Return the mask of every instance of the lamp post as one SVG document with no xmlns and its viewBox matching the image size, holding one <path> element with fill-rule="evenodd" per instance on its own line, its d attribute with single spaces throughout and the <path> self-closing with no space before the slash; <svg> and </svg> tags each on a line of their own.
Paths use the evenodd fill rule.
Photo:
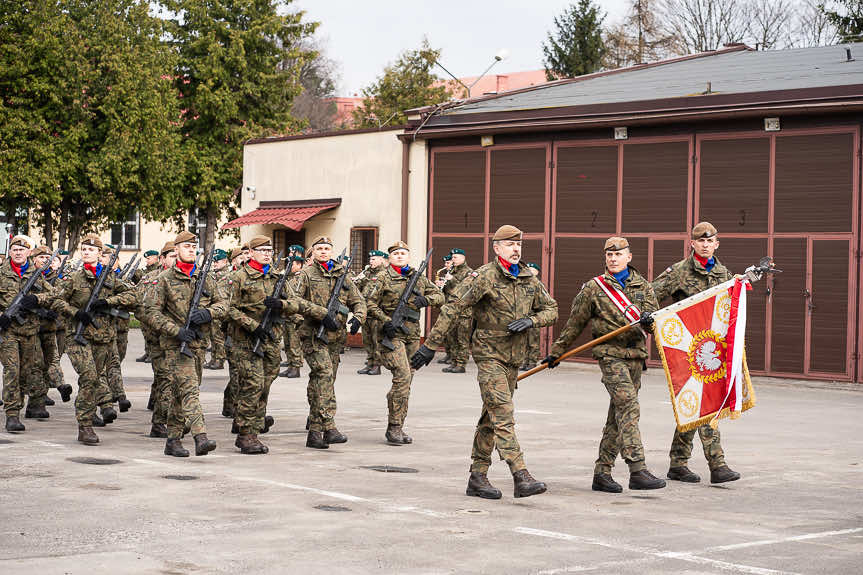
<svg viewBox="0 0 863 575">
<path fill-rule="evenodd" d="M 503 48 L 496 53 L 493 60 L 489 65 L 475 81 L 468 86 L 453 74 L 440 63 L 436 60 L 433 61 L 442 69 L 456 82 L 466 90 L 468 100 L 471 96 L 471 90 L 491 69 L 494 65 L 508 57 L 509 53 L 507 49 Z"/>
</svg>

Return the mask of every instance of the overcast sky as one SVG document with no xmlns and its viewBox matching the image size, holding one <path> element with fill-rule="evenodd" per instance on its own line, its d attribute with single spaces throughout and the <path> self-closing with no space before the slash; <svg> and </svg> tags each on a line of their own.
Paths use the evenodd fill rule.
<svg viewBox="0 0 863 575">
<path fill-rule="evenodd" d="M 481 73 L 501 48 L 509 49 L 509 57 L 495 66 L 490 73 L 501 73 L 542 69 L 542 44 L 555 18 L 572 0 L 370 0 L 364 3 L 353 0 L 295 0 L 292 6 L 306 11 L 308 20 L 321 22 L 317 35 L 324 41 L 328 56 L 339 64 L 340 70 L 339 95 L 353 95 L 369 84 L 403 51 L 420 47 L 423 36 L 427 36 L 432 46 L 442 49 L 441 63 L 458 77 L 471 76 Z M 608 14 L 606 23 L 622 21 L 630 0 L 595 0 Z M 443 71 L 437 70 L 438 75 L 444 75 Z"/>
</svg>

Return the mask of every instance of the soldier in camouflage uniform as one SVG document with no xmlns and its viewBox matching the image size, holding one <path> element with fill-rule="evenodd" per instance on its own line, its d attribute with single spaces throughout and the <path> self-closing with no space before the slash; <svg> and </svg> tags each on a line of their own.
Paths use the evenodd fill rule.
<svg viewBox="0 0 863 575">
<path fill-rule="evenodd" d="M 654 476 L 647 470 L 638 422 L 640 413 L 638 398 L 643 366 L 647 356 L 646 335 L 639 325 L 612 339 L 595 346 L 592 353 L 599 362 L 603 382 L 610 396 L 608 414 L 595 466 L 592 490 L 616 493 L 622 492 L 622 486 L 613 480 L 610 472 L 619 453 L 627 463 L 630 471 L 629 489 L 656 489 L 665 487 L 665 481 Z M 623 313 L 602 289 L 597 279 L 587 281 L 573 301 L 570 317 L 551 349 L 550 355 L 542 361 L 552 368 L 557 366 L 559 357 L 568 349 L 590 321 L 592 326 L 592 337 L 597 338 L 630 323 Z M 626 238 L 612 237 L 605 242 L 606 271 L 601 277 L 608 285 L 621 290 L 640 312 L 642 325 L 649 328 L 652 322 L 650 314 L 659 308 L 650 284 L 630 264 L 632 255 Z"/>
<path fill-rule="evenodd" d="M 413 374 L 410 364 L 410 359 L 419 347 L 420 335 L 420 321 L 405 323 L 406 332 L 395 329 L 391 320 L 409 280 L 417 271 L 409 266 L 410 250 L 404 242 L 400 241 L 389 247 L 389 266 L 371 278 L 366 293 L 368 317 L 372 317 L 382 324 L 379 343 L 381 358 L 385 367 L 392 372 L 392 386 L 387 395 L 388 415 L 388 425 L 385 436 L 390 444 L 412 444 L 412 438 L 404 432 L 403 427 L 407 412 Z M 443 292 L 424 276 L 417 280 L 413 297 L 409 299 L 408 307 L 419 315 L 420 310 L 429 306 L 441 306 L 445 300 Z M 392 351 L 382 344 L 385 335 L 393 346 Z"/>
<path fill-rule="evenodd" d="M 302 315 L 296 314 L 288 317 L 284 324 L 284 350 L 287 357 L 287 365 L 285 370 L 279 374 L 280 377 L 295 378 L 299 378 L 303 359 L 302 348 L 298 332 L 298 328 L 303 320 Z M 305 260 L 301 252 L 303 246 L 292 246 L 292 253 L 287 260 L 285 264 L 291 266 L 288 277 L 290 282 L 300 271 L 303 267 Z M 299 248 L 300 251 L 295 251 L 294 248 Z"/>
<path fill-rule="evenodd" d="M 451 373 L 465 373 L 465 369 L 470 353 L 470 341 L 472 326 L 472 311 L 467 307 L 451 328 L 449 336 L 449 353 L 451 365 L 442 369 L 442 372 Z M 473 269 L 467 265 L 465 251 L 460 248 L 453 248 L 450 253 L 451 261 L 451 266 L 445 277 L 445 283 L 442 289 L 448 302 L 453 300 L 462 283 L 470 280 Z"/>
<path fill-rule="evenodd" d="M 71 262 L 67 265 L 62 275 L 59 274 L 59 270 L 65 260 L 69 259 L 69 252 L 65 250 L 60 250 L 57 257 L 52 263 L 51 268 L 52 278 L 54 283 L 55 289 L 59 289 L 58 282 L 66 279 L 69 275 L 69 269 Z M 57 344 L 58 359 L 62 357 L 65 351 L 66 318 L 61 314 L 57 320 L 55 333 Z"/>
<path fill-rule="evenodd" d="M 449 272 L 452 267 L 452 255 L 449 253 L 442 257 L 443 267 L 439 269 L 435 272 L 435 285 L 442 290 L 444 289 L 449 277 Z M 451 352 L 453 337 L 452 331 L 446 335 L 443 343 L 445 351 L 445 356 L 437 361 L 438 364 L 450 364 L 452 361 Z"/>
<path fill-rule="evenodd" d="M 144 254 L 144 260 L 145 266 L 143 269 L 139 267 L 135 272 L 133 276 L 133 281 L 136 286 L 140 285 L 140 282 L 153 271 L 162 269 L 160 252 L 156 250 L 147 250 Z M 135 362 L 141 362 L 150 363 L 150 346 L 151 342 L 145 338 L 145 349 L 144 354 L 140 357 L 136 358 Z M 152 403 L 148 403 L 148 409 L 152 410 Z"/>
<path fill-rule="evenodd" d="M 237 366 L 242 357 L 238 357 L 234 352 L 233 344 L 230 337 L 226 337 L 225 345 L 229 371 L 229 379 L 223 393 L 223 401 L 222 416 L 233 419 L 235 413 L 238 384 L 238 373 Z M 228 288 L 226 292 L 226 297 L 230 297 L 233 276 L 236 271 L 241 269 L 244 264 L 248 259 L 247 255 L 248 251 L 241 248 L 235 248 L 230 252 L 231 268 L 232 270 L 228 277 Z"/>
<path fill-rule="evenodd" d="M 197 236 L 187 231 L 183 231 L 175 237 L 174 242 L 177 259 L 175 266 L 159 274 L 152 288 L 152 301 L 146 312 L 151 324 L 159 334 L 161 347 L 165 354 L 165 360 L 171 371 L 171 385 L 173 396 L 168 416 L 168 436 L 164 450 L 165 454 L 177 457 L 188 457 L 190 452 L 183 448 L 181 441 L 187 424 L 194 438 L 196 455 L 204 455 L 216 448 L 216 443 L 208 439 L 199 397 L 203 362 L 211 324 L 222 320 L 228 312 L 228 303 L 213 278 L 208 276 L 205 280 L 204 291 L 196 309 L 190 312 L 192 300 L 201 271 L 196 268 Z M 185 344 L 192 357 L 180 352 L 181 344 Z M 184 327 L 187 317 L 190 321 L 190 328 Z"/>
<path fill-rule="evenodd" d="M 732 279 L 734 275 L 715 257 L 714 252 L 719 246 L 719 241 L 715 227 L 708 222 L 701 222 L 694 227 L 691 234 L 692 255 L 668 268 L 651 284 L 660 302 L 669 296 L 676 302 Z M 726 465 L 719 430 L 705 424 L 697 428 L 711 473 L 711 483 L 721 483 L 740 479 L 740 474 L 732 470 Z M 696 429 L 685 432 L 675 430 L 670 451 L 670 468 L 667 474 L 669 479 L 695 483 L 700 482 L 700 477 L 686 467 L 691 454 Z"/>
<path fill-rule="evenodd" d="M 114 322 L 116 336 L 112 344 L 111 357 L 108 367 L 108 382 L 111 393 L 111 401 L 118 403 L 121 413 L 130 410 L 131 403 L 126 397 L 121 367 L 122 361 L 125 357 L 128 344 L 128 336 L 130 316 L 127 311 L 112 308 L 109 312 L 110 320 Z M 111 256 L 117 247 L 107 244 L 102 252 L 101 262 L 104 267 L 110 262 Z M 115 262 L 114 274 L 113 278 L 115 282 L 124 282 L 120 277 L 122 270 L 119 266 L 119 262 Z M 133 288 L 129 283 L 128 288 Z"/>
<path fill-rule="evenodd" d="M 380 322 L 369 313 L 362 327 L 362 335 L 364 348 L 367 354 L 366 365 L 356 373 L 370 375 L 380 375 L 382 361 L 379 340 Z M 363 296 L 368 299 L 368 289 L 372 284 L 372 279 L 387 267 L 388 253 L 378 250 L 373 250 L 369 252 L 370 259 L 369 263 L 358 276 L 353 278 Z"/>
<path fill-rule="evenodd" d="M 531 328 L 528 333 L 528 349 L 525 362 L 520 369 L 526 371 L 536 366 L 540 359 L 540 328 Z M 540 271 L 540 267 L 534 263 L 526 263 L 527 267 L 532 274 L 539 279 Z"/>
<path fill-rule="evenodd" d="M 487 476 L 494 448 L 507 463 L 513 475 L 515 497 L 526 497 L 546 492 L 546 485 L 534 479 L 527 470 L 515 432 L 513 395 L 516 388 L 518 367 L 523 363 L 526 350 L 527 329 L 554 324 L 557 318 L 557 304 L 537 279 L 520 265 L 522 232 L 513 226 L 506 225 L 498 229 L 493 236 L 493 248 L 497 257 L 470 274 L 471 281 L 465 282 L 453 301 L 446 304 L 426 340 L 411 359 L 412 368 L 418 369 L 433 359 L 434 349 L 442 343 L 445 335 L 464 310 L 470 307 L 476 327 L 472 337 L 472 353 L 478 369 L 478 381 L 484 406 L 475 433 L 467 495 L 496 499 L 501 498 L 501 492 L 489 483 Z"/>
<path fill-rule="evenodd" d="M 278 374 L 282 325 L 274 321 L 267 332 L 261 325 L 265 312 L 269 309 L 274 316 L 286 319 L 297 314 L 319 321 L 327 315 L 327 308 L 293 296 L 289 288 L 278 294 L 273 294 L 280 275 L 270 268 L 273 258 L 273 249 L 271 239 L 265 236 L 257 236 L 249 241 L 251 259 L 235 272 L 232 279 L 229 316 L 230 320 L 229 329 L 233 345 L 240 359 L 237 366 L 239 379 L 235 420 L 239 433 L 235 444 L 244 454 L 264 454 L 269 450 L 258 438 L 258 434 L 266 432 L 265 420 L 268 395 L 271 384 Z M 261 356 L 254 352 L 256 342 L 260 344 Z"/>
<path fill-rule="evenodd" d="M 345 324 L 348 310 L 354 314 L 349 323 L 352 334 L 357 332 L 366 316 L 366 303 L 351 278 L 346 276 L 343 288 L 338 298 L 344 308 L 334 318 L 328 315 L 319 322 L 307 316 L 299 329 L 304 356 L 311 370 L 307 393 L 310 406 L 309 429 L 306 446 L 325 450 L 331 443 L 345 443 L 348 437 L 338 431 L 334 419 L 337 407 L 334 386 L 340 359 L 339 355 L 345 340 Z M 304 268 L 294 279 L 292 287 L 296 295 L 318 305 L 327 306 L 332 290 L 338 279 L 345 271 L 342 264 L 332 259 L 333 243 L 329 237 L 319 237 L 312 245 L 314 263 Z M 325 337 L 330 341 L 326 343 L 315 337 L 321 324 L 325 329 Z"/>
<path fill-rule="evenodd" d="M 80 248 L 83 266 L 71 274 L 68 280 L 62 282 L 60 298 L 63 303 L 63 313 L 71 318 L 67 330 L 66 351 L 78 376 L 78 392 L 75 404 L 77 421 L 79 428 L 78 441 L 88 445 L 96 445 L 99 441 L 91 426 L 109 423 L 116 419 L 117 414 L 112 405 L 112 398 L 107 382 L 107 372 L 115 336 L 114 324 L 107 314 L 112 307 L 130 308 L 137 304 L 137 295 L 129 286 L 110 277 L 106 277 L 102 290 L 89 312 L 84 309 L 100 274 L 110 272 L 98 261 L 104 244 L 96 234 L 87 234 L 82 240 Z M 83 336 L 86 341 L 86 345 L 73 339 L 79 323 L 84 326 Z M 100 406 L 101 418 L 96 417 L 96 405 Z"/>
<path fill-rule="evenodd" d="M 221 321 L 220 323 L 213 324 L 211 332 L 211 357 L 210 361 L 202 366 L 206 369 L 220 370 L 224 368 L 224 364 L 226 359 L 225 338 L 225 327 Z M 231 266 L 228 265 L 228 255 L 224 250 L 216 249 L 213 258 L 212 276 L 223 293 L 227 294 L 230 290 L 229 278 L 232 273 Z"/>
</svg>

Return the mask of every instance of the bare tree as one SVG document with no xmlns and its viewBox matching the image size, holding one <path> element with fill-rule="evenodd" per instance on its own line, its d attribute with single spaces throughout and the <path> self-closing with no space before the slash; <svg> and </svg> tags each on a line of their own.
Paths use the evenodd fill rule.
<svg viewBox="0 0 863 575">
<path fill-rule="evenodd" d="M 757 49 L 764 50 L 778 49 L 789 47 L 792 43 L 792 39 L 794 19 L 794 9 L 790 0 L 751 0 L 743 9 L 746 16 L 747 26 L 747 42 Z"/>
<path fill-rule="evenodd" d="M 338 67 L 336 63 L 325 55 L 325 47 L 321 41 L 315 38 L 306 38 L 302 44 L 296 61 L 299 66 L 299 82 L 303 91 L 293 100 L 291 111 L 296 118 L 307 121 L 308 131 L 315 132 L 327 131 L 337 127 L 336 107 L 330 99 L 335 95 Z"/>
<path fill-rule="evenodd" d="M 636 43 L 630 35 L 627 26 L 623 23 L 606 28 L 603 32 L 603 39 L 606 49 L 602 62 L 603 69 L 616 69 L 631 66 L 637 63 L 637 54 L 638 48 Z"/>
<path fill-rule="evenodd" d="M 746 35 L 747 29 L 746 12 L 744 3 L 738 0 L 663 0 L 662 7 L 665 34 L 674 39 L 674 50 L 678 53 L 692 53 L 718 49 L 727 44 L 741 42 Z"/>
<path fill-rule="evenodd" d="M 824 0 L 803 0 L 796 11 L 796 20 L 791 44 L 796 47 L 802 47 L 831 45 L 837 43 L 839 39 L 838 30 L 828 17 L 823 8 Z"/>
<path fill-rule="evenodd" d="M 672 35 L 662 29 L 658 20 L 657 8 L 658 2 L 654 0 L 631 0 L 630 10 L 625 20 L 624 25 L 633 40 L 635 50 L 634 59 L 637 64 L 659 60 L 669 55 L 673 50 L 674 41 Z"/>
</svg>

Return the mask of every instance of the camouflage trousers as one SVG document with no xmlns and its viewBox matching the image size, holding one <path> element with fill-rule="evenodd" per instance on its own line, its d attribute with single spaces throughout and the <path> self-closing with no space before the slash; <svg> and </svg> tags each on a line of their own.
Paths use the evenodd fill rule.
<svg viewBox="0 0 863 575">
<path fill-rule="evenodd" d="M 236 347 L 232 346 L 227 353 L 227 357 L 229 373 L 229 378 L 223 393 L 223 412 L 229 412 L 232 414 L 236 414 L 236 402 L 238 394 L 239 377 L 238 372 L 238 363 L 243 359 L 237 355 Z"/>
<path fill-rule="evenodd" d="M 125 393 L 121 365 L 121 357 L 118 342 L 116 339 L 110 344 L 111 350 L 111 355 L 108 366 L 108 385 L 110 389 L 112 402 L 125 397 Z M 125 354 L 125 344 L 123 353 Z"/>
<path fill-rule="evenodd" d="M 444 339 L 444 350 L 447 357 L 452 358 L 453 349 L 455 344 L 454 344 L 456 329 L 451 329 L 446 335 Z"/>
<path fill-rule="evenodd" d="M 310 370 L 309 382 L 307 389 L 307 396 L 310 409 L 309 415 L 310 425 L 310 430 L 321 432 L 336 428 L 334 420 L 337 407 L 334 385 L 340 360 L 340 353 L 344 345 L 343 340 L 332 338 L 327 345 L 312 337 L 303 337 L 302 342 L 302 350 Z"/>
<path fill-rule="evenodd" d="M 36 334 L 24 336 L 12 334 L 7 332 L 4 336 L 4 340 L 0 345 L 0 362 L 3 366 L 3 388 L 2 392 L 3 406 L 7 417 L 18 416 L 24 405 L 24 395 L 30 395 L 31 407 L 43 407 L 47 387 L 42 390 L 43 382 L 34 372 L 33 368 L 40 360 L 36 357 L 41 355 L 38 346 L 38 338 Z"/>
<path fill-rule="evenodd" d="M 705 457 L 711 470 L 716 469 L 725 465 L 724 453 L 720 441 L 720 433 L 718 429 L 714 429 L 709 425 L 703 425 L 695 429 L 684 432 L 675 430 L 670 452 L 670 467 L 685 466 L 691 456 L 694 438 L 696 431 L 700 437 Z"/>
<path fill-rule="evenodd" d="M 151 419 L 152 424 L 157 425 L 167 425 L 168 419 L 168 414 L 173 401 L 173 391 L 171 383 L 171 376 L 170 369 L 165 360 L 165 353 L 161 348 L 158 340 L 151 341 L 150 350 L 151 367 L 154 375 L 152 390 L 152 395 L 154 399 L 153 406 L 153 413 Z"/>
<path fill-rule="evenodd" d="M 532 328 L 528 330 L 527 339 L 527 357 L 525 363 L 534 366 L 540 361 L 540 328 Z"/>
<path fill-rule="evenodd" d="M 202 366 L 205 353 L 205 348 L 191 349 L 195 357 L 191 358 L 179 352 L 179 344 L 163 346 L 164 360 L 170 371 L 170 385 L 172 396 L 168 414 L 168 439 L 182 439 L 184 432 L 184 427 L 188 423 L 191 435 L 197 435 L 206 431 L 203 413 L 200 403 L 200 387 L 202 375 Z"/>
<path fill-rule="evenodd" d="M 112 395 L 107 384 L 107 371 L 113 348 L 112 343 L 90 342 L 86 345 L 82 345 L 74 341 L 71 330 L 67 336 L 66 349 L 67 354 L 78 376 L 78 392 L 75 403 L 77 422 L 83 426 L 91 426 L 97 405 L 101 407 L 109 407 L 112 402 Z"/>
<path fill-rule="evenodd" d="M 118 354 L 120 362 L 124 360 L 126 356 L 128 347 L 128 331 L 119 331 L 118 329 L 116 339 Z"/>
<path fill-rule="evenodd" d="M 630 473 L 635 472 L 646 468 L 644 452 L 639 427 L 640 408 L 638 398 L 641 383 L 640 379 L 643 367 L 643 359 L 625 359 L 610 357 L 602 357 L 599 361 L 603 382 L 610 396 L 608 415 L 599 447 L 599 455 L 595 465 L 595 474 L 610 473 L 616 459 L 619 453 L 629 466 Z"/>
<path fill-rule="evenodd" d="M 235 343 L 236 355 L 236 364 L 238 380 L 235 415 L 234 419 L 242 434 L 258 434 L 263 430 L 267 407 L 268 396 L 271 385 L 278 375 L 281 359 L 279 346 L 274 343 L 268 343 L 261 347 L 264 357 L 259 356 L 252 352 L 252 342 L 245 342 L 241 345 Z"/>
<path fill-rule="evenodd" d="M 492 452 L 496 448 L 501 459 L 506 461 L 512 473 L 525 469 L 522 452 L 515 433 L 514 410 L 513 396 L 517 386 L 517 367 L 492 359 L 477 360 L 479 386 L 483 403 L 482 413 L 477 425 L 473 442 L 471 471 L 486 473 L 491 465 Z"/>
<path fill-rule="evenodd" d="M 404 340 L 398 337 L 392 340 L 395 349 L 390 350 L 380 344 L 380 356 L 383 364 L 392 374 L 392 385 L 390 390 L 387 394 L 388 416 L 388 424 L 403 426 L 407 414 L 411 385 L 413 374 L 409 359 L 419 349 L 419 339 Z"/>
<path fill-rule="evenodd" d="M 381 348 L 379 340 L 381 323 L 371 318 L 367 318 L 362 327 L 362 334 L 363 346 L 367 355 L 366 364 L 376 366 L 382 365 L 382 351 L 388 351 Z"/>
<path fill-rule="evenodd" d="M 297 327 L 289 321 L 285 323 L 284 338 L 284 350 L 290 366 L 298 369 L 302 367 L 303 357 L 302 347 L 299 335 L 297 331 Z"/>
<path fill-rule="evenodd" d="M 211 355 L 211 360 L 223 361 L 227 358 L 225 346 L 225 335 L 220 322 L 212 324 L 210 333 Z"/>
<path fill-rule="evenodd" d="M 59 358 L 63 356 L 65 352 L 66 336 L 66 323 L 65 319 L 58 319 L 57 328 L 55 333 L 57 345 L 58 354 Z"/>
<path fill-rule="evenodd" d="M 457 319 L 454 323 L 450 333 L 452 337 L 449 352 L 453 365 L 465 366 L 469 360 L 470 350 L 470 340 L 473 320 L 469 317 L 462 317 Z"/>
<path fill-rule="evenodd" d="M 41 353 L 37 359 L 39 359 L 38 369 L 39 373 L 47 388 L 57 388 L 64 383 L 64 376 L 60 364 L 60 357 L 57 345 L 56 333 L 52 331 L 39 332 L 38 337 Z"/>
</svg>

